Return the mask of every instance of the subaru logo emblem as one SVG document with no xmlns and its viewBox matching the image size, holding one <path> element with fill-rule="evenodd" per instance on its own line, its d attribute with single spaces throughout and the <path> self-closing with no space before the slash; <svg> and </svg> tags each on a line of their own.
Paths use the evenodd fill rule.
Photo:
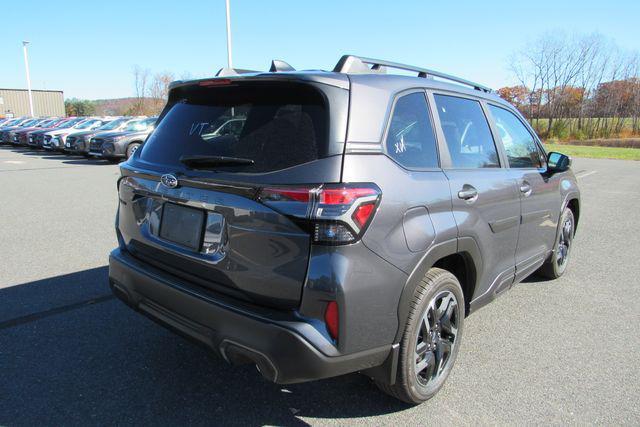
<svg viewBox="0 0 640 427">
<path fill-rule="evenodd" d="M 169 188 L 174 188 L 178 186 L 178 180 L 174 175 L 170 174 L 165 174 L 161 176 L 161 183 L 165 186 Z"/>
</svg>

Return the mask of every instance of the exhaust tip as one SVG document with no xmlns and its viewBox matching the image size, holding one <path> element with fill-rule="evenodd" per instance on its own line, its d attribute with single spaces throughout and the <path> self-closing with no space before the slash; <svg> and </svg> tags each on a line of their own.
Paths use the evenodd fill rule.
<svg viewBox="0 0 640 427">
<path fill-rule="evenodd" d="M 264 354 L 256 350 L 247 347 L 241 344 L 233 342 L 225 338 L 220 345 L 219 350 L 224 359 L 229 363 L 235 365 L 254 364 L 262 376 L 269 381 L 276 382 L 278 373 L 276 368 L 272 361 Z"/>
<path fill-rule="evenodd" d="M 125 288 L 114 281 L 110 279 L 110 287 L 112 291 L 112 292 L 115 296 L 126 304 L 130 306 L 132 306 L 132 301 L 130 296 L 128 292 Z"/>
</svg>

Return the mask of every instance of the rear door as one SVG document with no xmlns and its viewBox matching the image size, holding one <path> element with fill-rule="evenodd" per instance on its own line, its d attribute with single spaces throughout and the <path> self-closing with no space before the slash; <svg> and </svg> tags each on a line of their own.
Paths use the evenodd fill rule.
<svg viewBox="0 0 640 427">
<path fill-rule="evenodd" d="M 481 101 L 473 98 L 445 93 L 433 93 L 434 116 L 438 123 L 439 138 L 441 142 L 442 164 L 450 185 L 453 212 L 458 228 L 460 246 L 467 247 L 471 238 L 480 251 L 481 269 L 478 273 L 478 287 L 473 298 L 490 297 L 510 286 L 513 280 L 515 269 L 515 255 L 520 214 L 520 202 L 515 180 L 503 166 L 500 153 L 497 148 Z"/>
<path fill-rule="evenodd" d="M 504 107 L 492 104 L 488 104 L 497 132 L 504 148 L 509 168 L 510 175 L 516 180 L 521 200 L 521 221 L 516 254 L 516 267 L 518 280 L 527 276 L 542 264 L 553 247 L 561 206 L 560 193 L 557 182 L 550 180 L 546 173 L 546 162 L 542 151 L 533 135 L 518 116 Z"/>
<path fill-rule="evenodd" d="M 305 83 L 262 81 L 236 81 L 225 79 L 174 89 L 154 131 L 132 158 L 122 166 L 118 228 L 122 246 L 139 259 L 195 285 L 260 304 L 282 308 L 295 308 L 299 303 L 307 269 L 311 240 L 310 232 L 293 216 L 306 214 L 307 204 L 299 203 L 303 193 L 296 192 L 296 187 L 339 182 L 344 143 L 348 90 Z M 263 188 L 283 186 L 290 190 L 277 192 L 267 204 L 261 197 Z M 303 207 L 301 212 L 290 212 L 297 207 Z"/>
</svg>

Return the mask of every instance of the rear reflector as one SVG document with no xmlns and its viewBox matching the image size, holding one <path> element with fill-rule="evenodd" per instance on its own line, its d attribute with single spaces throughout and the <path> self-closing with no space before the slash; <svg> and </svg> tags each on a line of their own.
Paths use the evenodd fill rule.
<svg viewBox="0 0 640 427">
<path fill-rule="evenodd" d="M 339 319 L 338 306 L 335 301 L 330 301 L 327 305 L 325 312 L 325 322 L 328 332 L 332 339 L 337 340 L 338 336 L 339 326 Z"/>
<path fill-rule="evenodd" d="M 373 184 L 346 184 L 336 185 L 325 184 L 316 186 L 278 187 L 271 187 L 263 188 L 259 193 L 258 198 L 260 202 L 283 214 L 308 224 L 315 243 L 336 245 L 352 243 L 359 239 L 364 233 L 374 214 L 381 196 L 379 188 Z"/>
</svg>

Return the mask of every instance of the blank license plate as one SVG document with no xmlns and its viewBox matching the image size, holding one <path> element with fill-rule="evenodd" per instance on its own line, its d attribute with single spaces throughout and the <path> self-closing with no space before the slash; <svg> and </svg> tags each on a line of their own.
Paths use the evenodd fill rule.
<svg viewBox="0 0 640 427">
<path fill-rule="evenodd" d="M 202 236 L 205 214 L 206 213 L 202 210 L 166 202 L 163 206 L 163 210 L 159 235 L 162 238 L 177 244 L 199 251 L 201 246 Z"/>
</svg>

